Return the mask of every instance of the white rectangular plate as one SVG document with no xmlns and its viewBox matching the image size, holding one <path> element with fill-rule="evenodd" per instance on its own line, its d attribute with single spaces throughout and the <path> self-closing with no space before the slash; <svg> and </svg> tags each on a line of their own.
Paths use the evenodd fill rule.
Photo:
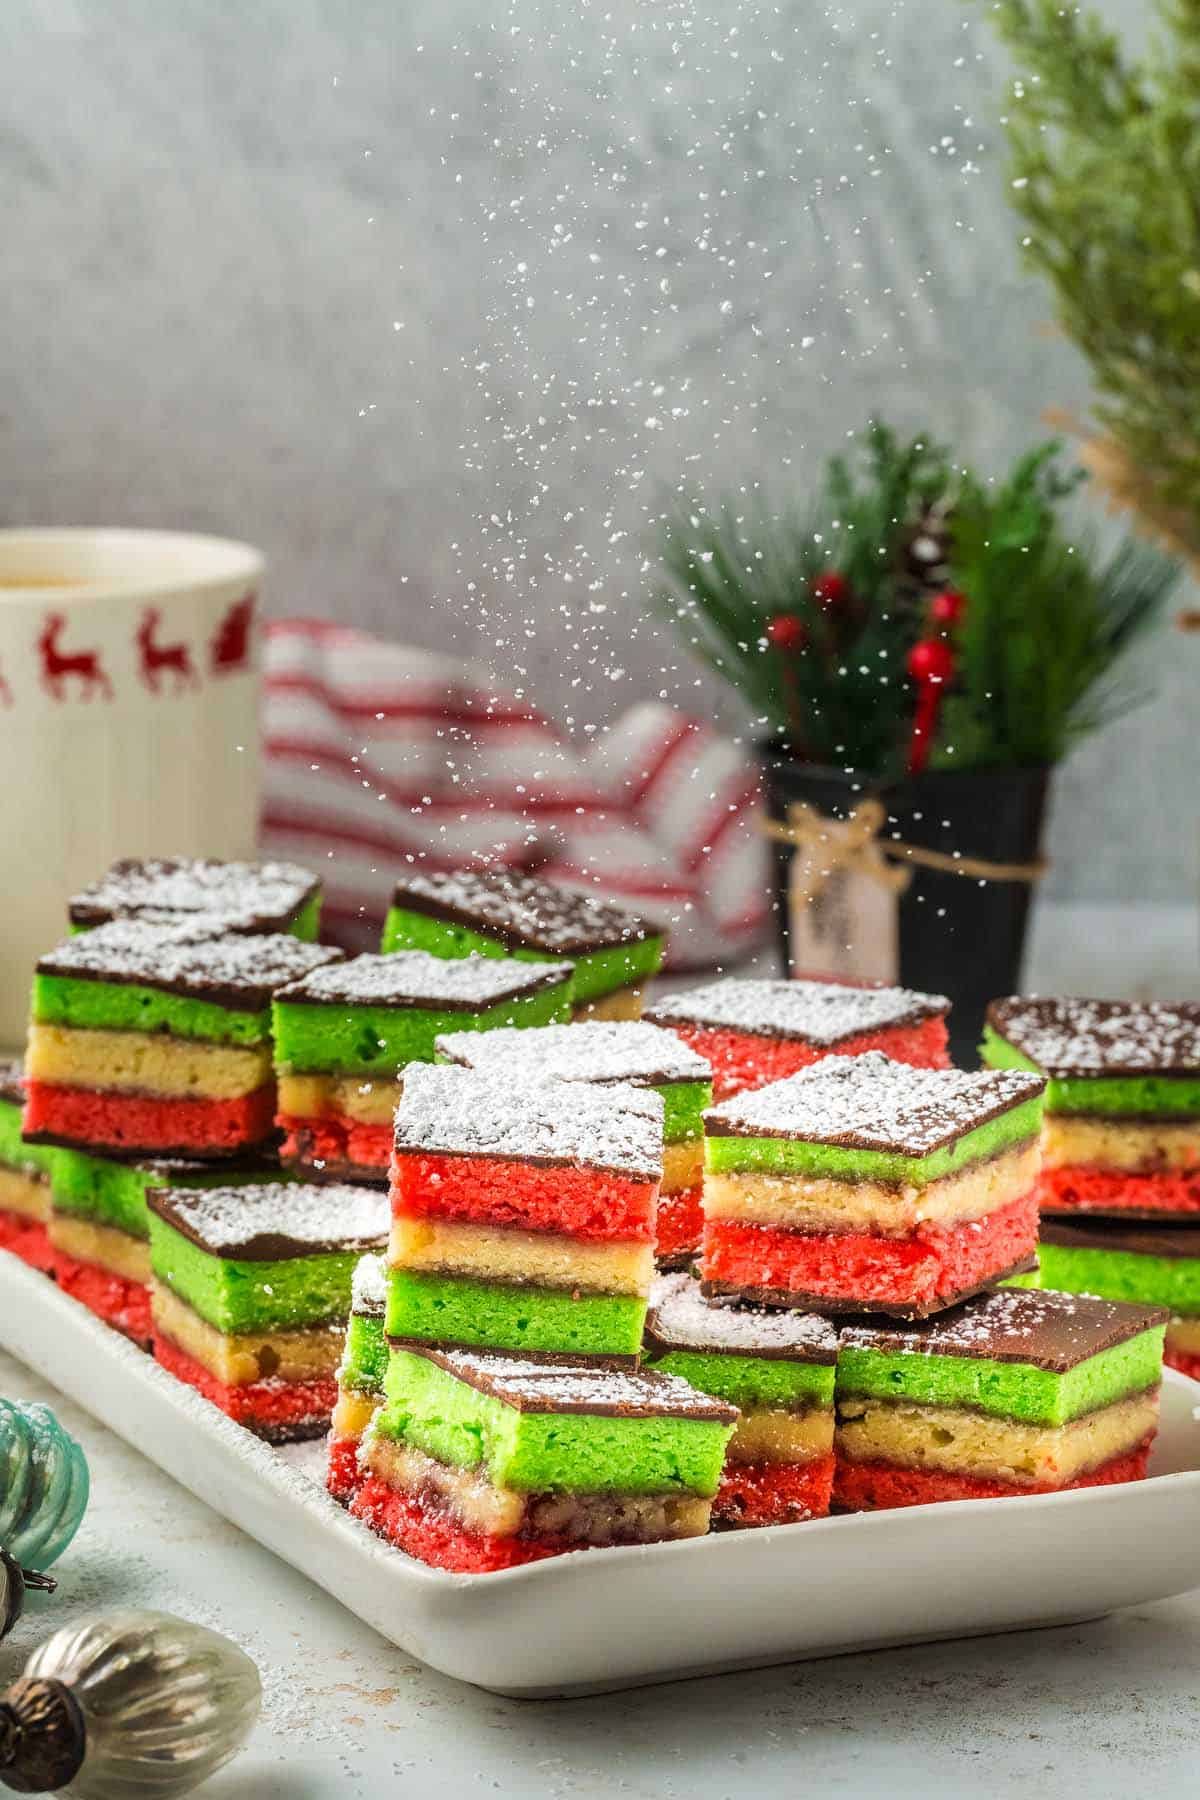
<svg viewBox="0 0 1200 1800">
<path fill-rule="evenodd" d="M 925 1640 L 1072 1622 L 1200 1586 L 1200 1385 L 1168 1370 L 1152 1478 L 1136 1484 L 1029 1498 L 962 1502 L 709 1537 L 685 1542 L 578 1553 L 495 1575 L 465 1576 L 430 1570 L 378 1541 L 323 1493 L 321 1445 L 275 1451 L 256 1440 L 18 1260 L 0 1253 L 0 1346 L 26 1362 L 219 1512 L 322 1586 L 387 1638 L 439 1671 L 499 1693 L 527 1697 L 566 1695 Z"/>
</svg>

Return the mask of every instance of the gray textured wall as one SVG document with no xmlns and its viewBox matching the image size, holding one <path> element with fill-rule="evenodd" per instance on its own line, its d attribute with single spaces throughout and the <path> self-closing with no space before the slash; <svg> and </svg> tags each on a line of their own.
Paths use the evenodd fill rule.
<svg viewBox="0 0 1200 1800">
<path fill-rule="evenodd" d="M 822 457 L 876 408 L 907 427 L 926 422 L 995 467 L 1029 440 L 1047 401 L 1080 407 L 1087 381 L 1071 350 L 1044 330 L 1047 298 L 1018 271 L 998 127 L 1004 67 L 980 10 L 949 0 L 859 0 L 818 10 L 809 0 L 404 0 L 8 0 L 0 12 L 3 386 L 2 520 L 183 524 L 252 538 L 271 554 L 275 610 L 331 611 L 396 636 L 491 657 L 549 709 L 594 725 L 619 703 L 654 692 L 738 718 L 650 615 L 646 523 L 675 485 L 804 493 Z M 1056 892 L 1184 899 L 1196 891 L 1195 686 L 1200 640 L 1173 640 L 1149 657 L 1162 681 L 1160 702 L 1080 753 L 1061 779 L 1054 836 Z M 1140 0 L 1108 0 L 1111 18 L 1135 22 Z"/>
</svg>

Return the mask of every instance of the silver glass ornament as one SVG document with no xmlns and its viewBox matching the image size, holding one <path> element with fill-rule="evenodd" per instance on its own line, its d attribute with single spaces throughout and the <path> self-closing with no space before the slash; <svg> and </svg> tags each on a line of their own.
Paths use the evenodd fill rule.
<svg viewBox="0 0 1200 1800">
<path fill-rule="evenodd" d="M 190 1792 L 236 1753 L 258 1717 L 262 1689 L 255 1665 L 237 1646 L 216 1632 L 163 1613 L 121 1609 L 87 1617 L 55 1634 L 32 1655 L 21 1678 L 0 1697 L 0 1782 L 19 1793 L 67 1792 L 81 1800 L 163 1800 Z"/>
<path fill-rule="evenodd" d="M 77 1531 L 87 1505 L 89 1488 L 88 1468 L 82 1449 L 45 1405 L 16 1403 L 0 1399 L 0 1543 L 18 1563 L 44 1570 L 59 1558 Z"/>
</svg>

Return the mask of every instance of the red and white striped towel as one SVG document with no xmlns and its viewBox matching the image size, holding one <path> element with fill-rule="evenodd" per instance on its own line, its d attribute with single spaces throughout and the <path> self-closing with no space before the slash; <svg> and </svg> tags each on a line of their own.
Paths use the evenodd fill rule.
<svg viewBox="0 0 1200 1800">
<path fill-rule="evenodd" d="M 749 952 L 768 917 L 766 859 L 752 816 L 759 792 L 752 759 L 709 727 L 658 703 L 630 708 L 584 755 L 522 699 L 495 686 L 486 670 L 321 621 L 285 620 L 268 626 L 265 650 L 265 795 L 262 850 L 306 863 L 324 876 L 328 924 L 347 947 L 374 947 L 397 872 L 415 863 L 438 870 L 471 865 L 534 868 L 548 879 L 630 903 L 671 928 L 670 965 L 677 969 L 731 961 Z"/>
</svg>

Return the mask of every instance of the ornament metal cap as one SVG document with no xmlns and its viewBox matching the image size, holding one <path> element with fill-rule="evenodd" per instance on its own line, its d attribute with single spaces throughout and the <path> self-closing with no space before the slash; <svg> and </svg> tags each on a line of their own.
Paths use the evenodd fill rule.
<svg viewBox="0 0 1200 1800">
<path fill-rule="evenodd" d="M 57 1680 L 22 1677 L 0 1697 L 0 1782 L 14 1792 L 29 1794 L 56 1792 L 66 1786 L 82 1768 L 86 1749 L 86 1731 L 83 1715 L 68 1687 Z"/>
</svg>

